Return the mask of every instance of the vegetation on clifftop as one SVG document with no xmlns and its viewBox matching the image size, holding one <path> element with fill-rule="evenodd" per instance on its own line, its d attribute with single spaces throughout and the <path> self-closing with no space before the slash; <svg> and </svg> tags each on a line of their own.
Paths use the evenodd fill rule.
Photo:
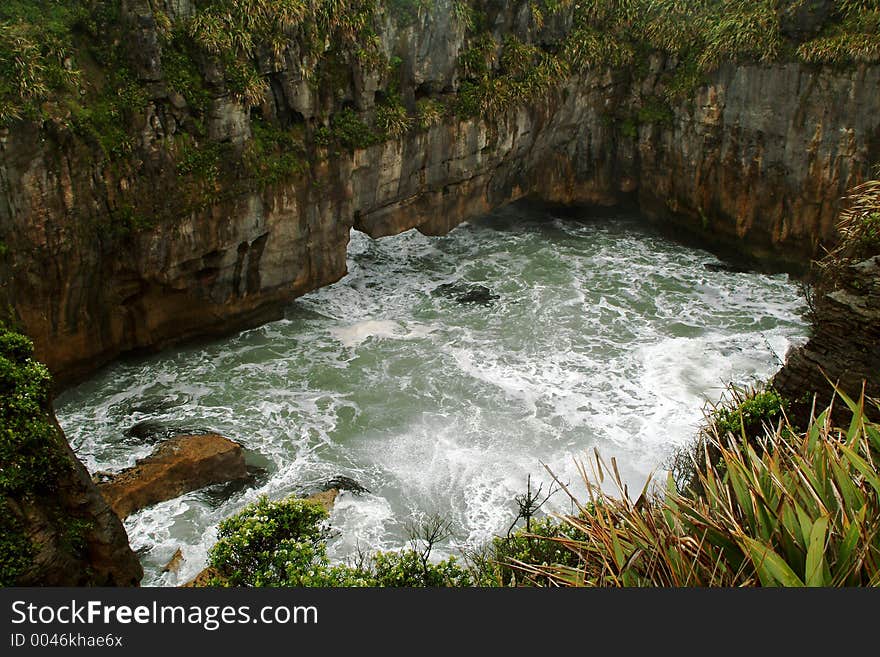
<svg viewBox="0 0 880 657">
<path fill-rule="evenodd" d="M 78 160 L 92 163 L 112 181 L 105 203 L 78 205 L 83 225 L 93 225 L 103 239 L 113 239 L 203 210 L 220 201 L 287 180 L 319 187 L 321 162 L 342 153 L 372 146 L 450 121 L 474 118 L 495 120 L 521 104 L 546 102 L 573 73 L 608 68 L 635 81 L 651 73 L 660 76 L 650 97 L 635 99 L 628 110 L 608 109 L 608 120 L 625 140 L 638 137 L 640 126 L 669 123 L 675 101 L 690 96 L 722 62 L 802 61 L 836 65 L 880 61 L 880 0 L 848 0 L 806 3 L 802 0 L 522 0 L 526 12 L 482 0 L 455 0 L 449 17 L 458 50 L 456 75 L 449 81 L 430 80 L 418 86 L 410 74 L 416 54 L 404 50 L 410 36 L 386 37 L 395 30 L 415 30 L 441 8 L 435 0 L 192 0 L 186 12 L 138 5 L 141 16 L 122 0 L 9 0 L 0 5 L 0 129 L 25 121 L 39 126 L 44 141 L 78 149 Z M 278 96 L 283 85 L 294 85 L 298 97 L 307 98 L 309 117 Z M 162 178 L 162 194 L 128 183 L 133 180 L 152 180 L 169 169 L 179 176 Z M 216 134 L 240 122 L 240 135 Z M 232 117 L 217 130 L 218 116 Z"/>
</svg>

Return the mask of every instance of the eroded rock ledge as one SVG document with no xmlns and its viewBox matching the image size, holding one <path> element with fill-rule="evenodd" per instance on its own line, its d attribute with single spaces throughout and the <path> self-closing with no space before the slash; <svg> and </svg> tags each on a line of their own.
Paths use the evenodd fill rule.
<svg viewBox="0 0 880 657">
<path fill-rule="evenodd" d="M 145 507 L 177 497 L 187 492 L 213 484 L 245 479 L 248 474 L 242 447 L 237 443 L 216 434 L 194 436 L 179 436 L 163 442 L 149 457 L 138 461 L 137 465 L 114 476 L 108 481 L 99 483 L 98 488 L 113 510 L 121 519 Z"/>
<path fill-rule="evenodd" d="M 835 385 L 856 401 L 863 388 L 868 397 L 880 399 L 880 282 L 880 256 L 876 256 L 846 268 L 838 287 L 817 299 L 814 311 L 813 334 L 807 344 L 790 352 L 783 367 L 774 380 L 775 387 L 792 402 L 794 417 L 805 426 L 812 410 L 813 393 L 816 393 L 816 409 L 824 409 L 830 404 Z M 878 411 L 869 404 L 866 408 L 868 416 L 877 417 Z M 842 401 L 838 400 L 836 405 L 846 408 Z"/>
</svg>

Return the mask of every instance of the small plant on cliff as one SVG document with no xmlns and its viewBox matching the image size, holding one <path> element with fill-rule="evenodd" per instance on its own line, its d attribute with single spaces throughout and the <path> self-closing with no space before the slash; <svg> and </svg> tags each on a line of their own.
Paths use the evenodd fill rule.
<svg viewBox="0 0 880 657">
<path fill-rule="evenodd" d="M 753 440 L 762 435 L 768 427 L 773 428 L 782 420 L 786 404 L 780 394 L 771 387 L 755 389 L 743 389 L 731 387 L 729 400 L 715 408 L 708 419 L 713 426 L 708 431 L 722 435 L 730 434 L 739 438 Z"/>
<path fill-rule="evenodd" d="M 376 126 L 380 133 L 387 138 L 396 139 L 401 137 L 409 131 L 413 124 L 413 120 L 408 114 L 406 109 L 397 97 L 393 97 L 376 107 Z"/>
<path fill-rule="evenodd" d="M 787 401 L 770 385 L 748 388 L 729 386 L 724 399 L 719 403 L 704 409 L 705 423 L 701 429 L 696 443 L 690 451 L 682 450 L 673 457 L 671 469 L 680 490 L 693 489 L 699 491 L 699 471 L 705 468 L 707 457 L 717 466 L 720 462 L 720 454 L 715 445 L 715 436 L 721 436 L 736 440 L 744 440 L 756 446 L 768 430 L 773 431 L 786 424 L 785 412 L 788 407 Z"/>
<path fill-rule="evenodd" d="M 418 126 L 423 129 L 427 129 L 442 123 L 446 108 L 441 102 L 434 99 L 427 98 L 418 100 L 416 110 L 416 121 Z"/>
</svg>

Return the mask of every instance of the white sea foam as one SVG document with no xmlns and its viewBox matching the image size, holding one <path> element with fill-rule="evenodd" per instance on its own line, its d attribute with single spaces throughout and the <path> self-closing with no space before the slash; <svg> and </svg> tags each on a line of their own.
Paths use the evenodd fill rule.
<svg viewBox="0 0 880 657">
<path fill-rule="evenodd" d="M 351 477 L 371 491 L 364 496 L 344 491 L 330 520 L 339 532 L 330 544 L 330 555 L 341 560 L 361 549 L 396 549 L 406 544 L 408 524 L 437 511 L 454 521 L 455 545 L 482 543 L 508 527 L 515 513 L 513 498 L 524 490 L 527 478 L 547 490 L 552 481 L 543 464 L 579 492 L 577 459 L 588 459 L 596 447 L 607 461 L 614 457 L 630 491 L 636 493 L 677 447 L 691 439 L 702 417 L 703 403 L 716 400 L 729 380 L 742 385 L 771 375 L 787 348 L 806 334 L 796 287 L 784 276 L 728 272 L 704 267 L 718 262 L 711 254 L 673 244 L 629 220 L 582 223 L 524 216 L 516 207 L 486 221 L 464 225 L 442 238 L 428 238 L 414 231 L 378 242 L 353 232 L 347 279 L 298 300 L 282 320 L 223 340 L 111 366 L 58 399 L 58 416 L 77 452 L 91 470 L 119 470 L 150 452 L 161 436 L 131 429 L 140 422 L 165 431 L 212 430 L 244 443 L 252 462 L 266 470 L 255 486 L 225 496 L 201 490 L 139 512 L 126 520 L 127 530 L 146 567 L 145 585 L 176 585 L 195 575 L 203 567 L 219 522 L 263 494 L 275 499 L 313 491 L 338 474 Z M 463 304 L 436 291 L 441 284 L 461 282 L 489 287 L 499 298 L 493 305 Z M 178 547 L 185 560 L 178 574 L 160 572 Z M 547 507 L 567 511 L 567 497 L 557 493 Z"/>
</svg>

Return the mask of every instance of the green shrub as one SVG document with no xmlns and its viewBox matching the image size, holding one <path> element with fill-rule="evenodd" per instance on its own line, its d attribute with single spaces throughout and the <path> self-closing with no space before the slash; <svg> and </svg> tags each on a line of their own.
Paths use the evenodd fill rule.
<svg viewBox="0 0 880 657">
<path fill-rule="evenodd" d="M 412 118 L 410 118 L 406 109 L 397 97 L 393 97 L 376 107 L 376 127 L 385 138 L 396 139 L 402 137 L 409 131 L 413 124 Z"/>
<path fill-rule="evenodd" d="M 353 109 L 345 108 L 331 117 L 331 136 L 337 143 L 350 150 L 367 148 L 380 142 L 380 137 L 358 115 Z"/>
<path fill-rule="evenodd" d="M 209 560 L 211 565 L 230 586 L 309 586 L 316 571 L 320 572 L 326 564 L 325 546 L 326 530 L 323 524 L 327 517 L 326 511 L 318 504 L 297 499 L 273 503 L 264 497 L 238 514 L 222 522 L 218 531 L 218 541 L 211 550 Z"/>
<path fill-rule="evenodd" d="M 418 100 L 416 110 L 416 122 L 419 127 L 423 129 L 427 129 L 442 123 L 446 110 L 445 105 L 437 100 L 429 98 Z"/>
<path fill-rule="evenodd" d="M 72 33 L 78 16 L 78 3 L 59 0 L 5 0 L 0 7 L 0 126 L 21 118 L 36 119 L 43 115 L 42 104 L 54 93 L 61 93 L 77 88 L 81 80 L 81 74 L 73 58 L 74 52 Z"/>
<path fill-rule="evenodd" d="M 219 526 L 218 541 L 209 553 L 209 564 L 215 574 L 209 585 L 232 586 L 341 587 L 411 587 L 466 586 L 471 584 L 470 573 L 453 557 L 436 563 L 430 562 L 430 548 L 418 551 L 414 548 L 397 552 L 380 552 L 364 556 L 354 565 L 330 564 L 326 551 L 326 539 L 328 535 L 327 512 L 317 503 L 300 499 L 290 499 L 274 503 L 262 498 L 235 516 L 224 521 Z"/>
<path fill-rule="evenodd" d="M 398 552 L 379 552 L 371 555 L 359 570 L 368 575 L 369 586 L 394 588 L 407 587 L 468 587 L 473 585 L 469 571 L 460 565 L 455 556 L 451 557 L 438 563 L 423 562 L 419 553 L 412 549 L 408 549 Z"/>
<path fill-rule="evenodd" d="M 763 435 L 767 426 L 774 427 L 783 417 L 786 403 L 779 393 L 772 388 L 748 390 L 732 388 L 733 399 L 723 405 L 716 407 L 709 419 L 712 426 L 711 432 L 723 435 L 730 434 L 737 437 L 752 440 Z"/>
<path fill-rule="evenodd" d="M 0 496 L 23 496 L 50 489 L 57 477 L 68 464 L 61 455 L 58 432 L 49 419 L 51 378 L 46 367 L 32 359 L 33 345 L 27 338 L 5 328 L 0 330 Z"/>
<path fill-rule="evenodd" d="M 50 418 L 50 394 L 51 380 L 46 367 L 33 359 L 33 345 L 27 337 L 0 326 L 0 585 L 5 586 L 14 584 L 18 575 L 30 564 L 35 548 L 25 534 L 23 525 L 10 505 L 14 499 L 18 504 L 42 495 L 51 494 L 59 477 L 71 467 L 65 457 L 59 433 Z"/>
<path fill-rule="evenodd" d="M 31 563 L 35 550 L 34 546 L 24 533 L 23 525 L 13 514 L 12 510 L 4 503 L 0 508 L 0 587 L 7 587 L 16 585 L 18 577 Z"/>
<path fill-rule="evenodd" d="M 530 529 L 521 528 L 507 536 L 495 537 L 488 548 L 476 559 L 479 585 L 484 586 L 502 586 L 535 585 L 549 582 L 546 578 L 526 576 L 518 564 L 564 565 L 575 569 L 580 563 L 580 556 L 558 540 L 578 538 L 582 535 L 560 520 L 549 516 L 532 522 Z"/>
</svg>

